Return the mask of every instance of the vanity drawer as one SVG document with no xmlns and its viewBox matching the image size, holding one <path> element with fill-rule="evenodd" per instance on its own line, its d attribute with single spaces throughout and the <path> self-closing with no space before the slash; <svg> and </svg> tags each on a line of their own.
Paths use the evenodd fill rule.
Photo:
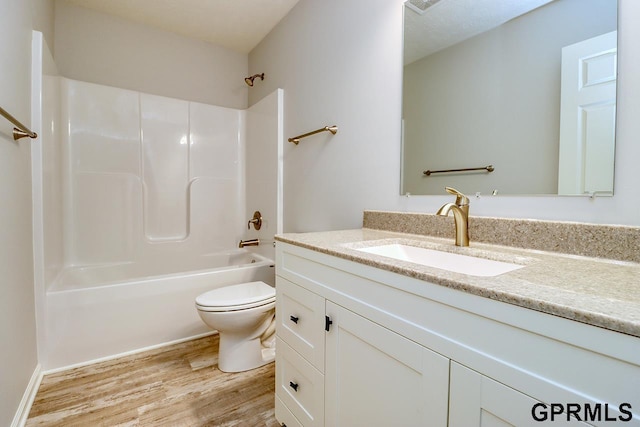
<svg viewBox="0 0 640 427">
<path fill-rule="evenodd" d="M 322 372 L 324 371 L 325 307 L 325 299 L 281 277 L 277 277 L 276 294 L 276 334 L 309 362 Z"/>
<path fill-rule="evenodd" d="M 278 337 L 276 343 L 276 397 L 280 399 L 300 423 L 306 427 L 324 426 L 324 375 L 316 369 Z"/>
<path fill-rule="evenodd" d="M 281 400 L 280 398 L 276 396 L 275 401 L 275 415 L 276 419 L 282 426 L 289 427 L 304 427 L 300 423 L 286 406 Z"/>
</svg>

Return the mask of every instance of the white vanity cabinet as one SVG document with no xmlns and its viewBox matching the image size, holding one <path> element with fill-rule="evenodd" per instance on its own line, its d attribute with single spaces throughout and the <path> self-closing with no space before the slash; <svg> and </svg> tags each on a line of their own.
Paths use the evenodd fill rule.
<svg viewBox="0 0 640 427">
<path fill-rule="evenodd" d="M 368 427 L 383 426 L 437 426 L 468 427 L 479 426 L 610 425 L 640 426 L 640 339 L 633 337 L 489 299 L 278 241 L 276 251 L 277 296 L 276 419 L 286 426 Z M 594 419 L 568 422 L 557 414 L 555 420 L 538 421 L 532 416 L 533 406 L 541 402 L 570 408 L 584 418 L 584 407 L 600 408 Z"/>
<path fill-rule="evenodd" d="M 467 427 L 471 426 L 490 427 L 522 426 L 537 425 L 549 420 L 548 407 L 541 406 L 542 409 L 535 411 L 539 421 L 534 420 L 531 414 L 535 404 L 541 403 L 531 397 L 457 363 L 452 361 L 450 375 L 450 400 L 449 427 Z M 551 425 L 576 426 L 589 426 L 589 424 L 577 420 L 569 422 L 563 417 L 558 416 Z"/>
<path fill-rule="evenodd" d="M 333 323 L 326 336 L 325 393 L 325 426 L 424 426 L 443 427 L 447 425 L 449 359 L 444 357 L 353 312 L 327 300 L 327 312 Z"/>
<path fill-rule="evenodd" d="M 283 278 L 278 277 L 276 318 L 278 334 L 276 364 L 276 418 L 285 425 L 324 426 L 447 426 L 449 360 L 412 341 Z"/>
</svg>

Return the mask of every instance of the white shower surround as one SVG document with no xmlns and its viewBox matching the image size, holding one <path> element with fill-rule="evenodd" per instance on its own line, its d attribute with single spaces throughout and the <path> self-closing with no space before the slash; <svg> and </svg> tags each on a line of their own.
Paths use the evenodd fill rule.
<svg viewBox="0 0 640 427">
<path fill-rule="evenodd" d="M 63 130 L 62 143 L 66 150 L 67 167 L 63 168 L 65 224 L 65 265 L 82 266 L 110 263 L 156 262 L 177 257 L 187 260 L 192 257 L 235 247 L 241 233 L 242 175 L 241 148 L 244 144 L 244 111 L 162 97 L 116 88 L 66 79 L 62 79 L 62 99 L 61 122 L 69 125 Z"/>
<path fill-rule="evenodd" d="M 34 218 L 41 214 L 42 230 L 34 243 L 41 249 L 40 269 L 36 284 L 40 355 L 44 370 L 56 369 L 195 336 L 209 331 L 199 318 L 192 302 L 197 294 L 224 285 L 260 279 L 272 284 L 273 235 L 281 230 L 282 90 L 277 90 L 247 110 L 238 110 L 152 95 L 68 79 L 42 75 L 42 179 L 34 179 L 34 187 L 41 185 L 41 197 L 34 199 Z M 261 232 L 245 229 L 249 211 L 260 209 L 265 220 Z M 267 245 L 248 250 L 237 250 L 239 239 L 260 237 Z M 241 262 L 237 257 L 253 256 Z"/>
</svg>

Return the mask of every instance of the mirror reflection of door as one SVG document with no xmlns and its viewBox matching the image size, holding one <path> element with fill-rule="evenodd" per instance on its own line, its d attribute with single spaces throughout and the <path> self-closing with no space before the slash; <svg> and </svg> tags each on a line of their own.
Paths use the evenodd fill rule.
<svg viewBox="0 0 640 427">
<path fill-rule="evenodd" d="M 558 189 L 558 194 L 593 194 L 598 193 L 613 194 L 616 100 L 616 51 L 617 32 L 615 31 L 562 48 L 561 107 Z"/>
</svg>

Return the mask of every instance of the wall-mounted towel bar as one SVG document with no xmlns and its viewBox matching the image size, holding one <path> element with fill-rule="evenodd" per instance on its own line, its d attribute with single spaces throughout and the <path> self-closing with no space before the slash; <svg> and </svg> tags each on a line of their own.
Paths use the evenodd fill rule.
<svg viewBox="0 0 640 427">
<path fill-rule="evenodd" d="M 338 127 L 335 125 L 331 126 L 326 126 L 320 129 L 307 133 L 294 137 L 288 139 L 288 141 L 298 145 L 301 139 L 321 132 L 328 131 L 335 135 L 338 131 Z"/>
<path fill-rule="evenodd" d="M 488 172 L 492 172 L 496 169 L 491 165 L 487 165 L 489 166 L 474 168 L 453 169 L 445 170 L 434 170 L 436 171 L 429 170 L 423 171 L 423 174 L 427 176 L 438 173 L 461 172 L 472 171 L 485 170 Z"/>
<path fill-rule="evenodd" d="M 13 124 L 15 126 L 13 130 L 13 135 L 14 141 L 24 137 L 37 138 L 37 134 L 29 129 L 9 113 L 0 106 L 0 114 Z"/>
</svg>

